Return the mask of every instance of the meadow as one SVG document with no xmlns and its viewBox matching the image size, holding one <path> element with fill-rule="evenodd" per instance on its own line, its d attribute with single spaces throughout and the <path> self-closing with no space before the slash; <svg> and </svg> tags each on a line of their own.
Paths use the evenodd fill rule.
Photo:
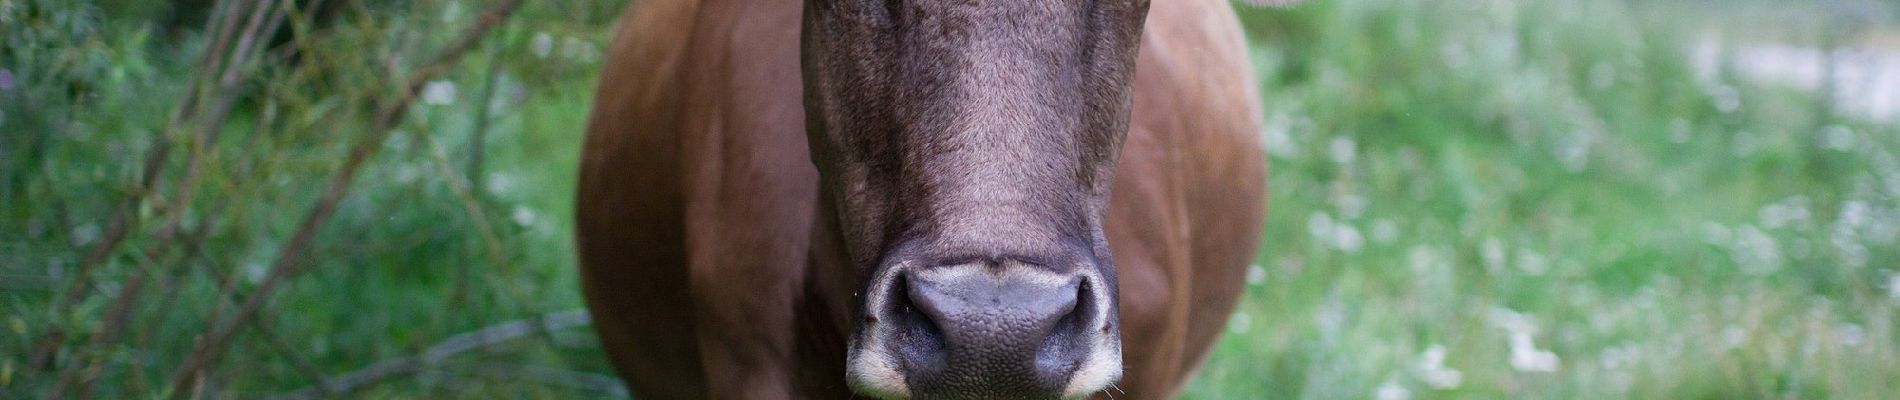
<svg viewBox="0 0 1900 400">
<path fill-rule="evenodd" d="M 1819 50 L 1894 48 L 1900 3 L 1840 0 L 1791 5 L 1768 1 L 1316 0 L 1287 9 L 1241 9 L 1263 88 L 1270 191 L 1266 229 L 1244 300 L 1184 399 L 1675 398 L 1893 398 L 1900 380 L 1900 122 L 1856 109 L 1834 93 L 1856 84 L 1830 74 L 1811 87 L 1750 75 L 1745 50 L 1764 43 Z M 516 2 L 503 0 L 309 1 L 0 0 L 0 398 L 442 398 L 623 398 L 590 330 L 580 325 L 571 229 L 576 156 L 600 58 L 621 1 Z M 1833 71 L 1857 58 L 1829 57 L 1817 70 Z M 483 18 L 508 3 L 506 18 Z"/>
</svg>

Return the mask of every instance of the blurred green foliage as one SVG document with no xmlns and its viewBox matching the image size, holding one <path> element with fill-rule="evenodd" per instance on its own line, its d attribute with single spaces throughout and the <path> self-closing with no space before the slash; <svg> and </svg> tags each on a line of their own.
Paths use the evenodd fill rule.
<svg viewBox="0 0 1900 400">
<path fill-rule="evenodd" d="M 1265 243 L 1247 300 L 1189 397 L 1213 398 L 1886 398 L 1900 392 L 1895 313 L 1899 297 L 1900 177 L 1894 123 L 1833 115 L 1818 95 L 1742 76 L 1726 56 L 1713 68 L 1695 66 L 1690 56 L 1700 50 L 1730 54 L 1754 40 L 1814 41 L 1802 18 L 1824 19 L 1823 10 L 1778 4 L 1781 25 L 1745 25 L 1747 11 L 1703 8 L 1743 2 L 1642 3 L 1546 1 L 1321 1 L 1294 9 L 1245 11 L 1267 93 L 1271 199 Z"/>
<path fill-rule="evenodd" d="M 1290 9 L 1242 9 L 1264 86 L 1271 197 L 1262 255 L 1228 333 L 1185 395 L 1190 398 L 1885 398 L 1900 391 L 1900 245 L 1900 144 L 1894 122 L 1858 116 L 1807 90 L 1751 78 L 1734 65 L 1738 48 L 1773 41 L 1805 46 L 1890 35 L 1891 11 L 1855 13 L 1857 31 L 1828 33 L 1841 19 L 1828 2 L 1797 6 L 1752 2 L 1315 0 Z M 205 329 L 253 289 L 391 92 L 390 80 L 419 67 L 493 1 L 341 1 L 333 20 L 289 23 L 230 90 L 202 93 L 231 103 L 226 119 L 179 112 L 215 36 L 204 28 L 217 1 L 0 0 L 0 309 L 0 398 L 37 398 L 53 391 L 65 369 L 99 382 L 91 395 L 108 398 L 159 396 L 170 391 L 168 376 Z M 579 308 L 569 231 L 575 160 L 600 56 L 621 0 L 530 2 L 425 93 L 316 236 L 301 268 L 204 378 L 206 395 L 251 399 L 286 392 L 385 360 L 416 354 L 447 337 L 491 324 Z M 615 395 L 532 371 L 610 374 L 589 330 L 551 332 L 451 358 L 363 388 L 361 397 L 594 397 Z M 128 281 L 145 274 L 121 340 L 95 341 Z M 144 201 L 125 206 L 139 190 L 144 157 L 160 146 L 171 149 Z M 94 268 L 81 272 L 88 251 L 108 239 L 122 213 L 132 232 Z M 43 365 L 33 355 L 51 331 L 66 332 Z M 88 283 L 70 306 L 59 299 L 83 272 Z M 172 220 L 180 233 L 167 240 L 155 232 Z M 1710 66 L 1690 56 L 1713 48 Z"/>
</svg>

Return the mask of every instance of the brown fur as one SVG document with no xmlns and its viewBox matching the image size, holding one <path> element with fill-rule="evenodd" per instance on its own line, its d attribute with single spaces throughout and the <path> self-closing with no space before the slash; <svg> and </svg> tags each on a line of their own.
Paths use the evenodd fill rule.
<svg viewBox="0 0 1900 400">
<path fill-rule="evenodd" d="M 577 211 L 584 290 L 605 350 L 636 395 L 656 399 L 741 398 L 838 398 L 848 396 L 843 366 L 860 277 L 863 253 L 846 250 L 866 240 L 842 234 L 835 195 L 822 189 L 808 150 L 800 60 L 801 4 L 787 1 L 656 0 L 636 2 L 623 16 L 603 72 L 585 144 Z M 1150 9 L 1134 74 L 1126 137 L 1113 171 L 1113 187 L 1101 223 L 1119 282 L 1120 329 L 1125 370 L 1116 398 L 1164 398 L 1176 393 L 1219 334 L 1240 292 L 1245 268 L 1253 256 L 1263 212 L 1264 172 L 1257 137 L 1257 97 L 1237 23 L 1226 3 L 1218 0 L 1164 0 Z"/>
</svg>

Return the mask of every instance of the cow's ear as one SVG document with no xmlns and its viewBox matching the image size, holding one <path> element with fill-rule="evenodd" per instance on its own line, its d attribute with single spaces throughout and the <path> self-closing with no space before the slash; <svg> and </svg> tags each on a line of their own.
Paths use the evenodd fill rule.
<svg viewBox="0 0 1900 400">
<path fill-rule="evenodd" d="M 1306 0 L 1238 0 L 1242 3 L 1258 7 L 1285 7 L 1295 5 L 1303 2 Z"/>
</svg>

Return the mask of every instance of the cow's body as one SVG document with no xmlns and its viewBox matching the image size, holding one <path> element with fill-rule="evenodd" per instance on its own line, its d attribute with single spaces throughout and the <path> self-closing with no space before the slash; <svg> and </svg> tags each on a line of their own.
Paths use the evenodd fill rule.
<svg viewBox="0 0 1900 400">
<path fill-rule="evenodd" d="M 850 293 L 854 282 L 824 270 L 845 261 L 833 216 L 808 153 L 800 81 L 800 3 L 787 1 L 656 0 L 635 2 L 622 18 L 602 75 L 587 134 L 577 209 L 584 290 L 605 350 L 637 396 L 654 399 L 847 397 L 845 356 L 853 306 L 825 293 Z M 1176 393 L 1221 331 L 1243 287 L 1245 268 L 1253 257 L 1263 212 L 1264 168 L 1256 135 L 1259 107 L 1240 30 L 1228 4 L 1220 0 L 1164 0 L 1151 7 L 1136 66 L 1132 113 L 1104 225 L 1119 279 L 1123 375 L 1116 398 L 1163 398 Z"/>
</svg>

